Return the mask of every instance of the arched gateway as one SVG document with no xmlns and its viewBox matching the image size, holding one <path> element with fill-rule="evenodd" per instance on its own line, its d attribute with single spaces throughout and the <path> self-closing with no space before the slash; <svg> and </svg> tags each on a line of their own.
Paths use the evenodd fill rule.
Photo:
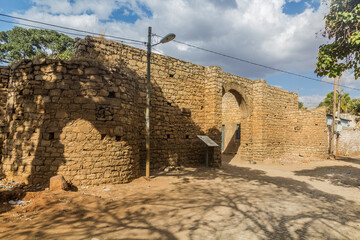
<svg viewBox="0 0 360 240">
<path fill-rule="evenodd" d="M 221 147 L 222 153 L 228 155 L 228 154 L 233 155 L 237 154 L 239 156 L 243 159 L 250 152 L 251 142 L 251 126 L 250 117 L 251 113 L 250 102 L 246 95 L 246 88 L 240 84 L 236 83 L 229 83 L 223 85 L 222 92 L 222 143 Z"/>
</svg>

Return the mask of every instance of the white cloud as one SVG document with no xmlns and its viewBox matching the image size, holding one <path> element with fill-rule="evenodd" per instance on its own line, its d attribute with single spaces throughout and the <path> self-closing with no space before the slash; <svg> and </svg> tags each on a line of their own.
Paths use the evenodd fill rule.
<svg viewBox="0 0 360 240">
<path fill-rule="evenodd" d="M 303 96 L 299 96 L 299 101 L 302 102 L 303 102 L 304 106 L 310 108 L 316 108 L 319 104 L 325 97 L 326 96 L 322 96 L 315 94 L 317 95 Z"/>
<path fill-rule="evenodd" d="M 147 37 L 147 27 L 151 25 L 155 33 L 162 35 L 172 32 L 176 34 L 178 40 L 226 54 L 288 71 L 313 71 L 318 47 L 325 40 L 316 38 L 315 34 L 324 26 L 323 16 L 326 9 L 322 4 L 317 11 L 310 8 L 306 9 L 303 13 L 291 16 L 281 12 L 286 0 L 218 0 L 193 1 L 189 0 L 170 0 L 166 1 L 156 0 L 76 0 L 72 3 L 66 1 L 46 0 L 32 0 L 37 4 L 23 14 L 23 17 L 91 31 L 100 31 L 106 28 L 106 34 L 114 35 L 146 41 Z M 204 65 L 219 65 L 225 71 L 251 78 L 264 78 L 273 71 L 268 69 L 264 69 L 241 62 L 228 59 L 198 50 L 173 43 L 156 46 L 167 55 Z M 135 23 L 112 21 L 103 22 L 100 20 L 108 20 L 114 10 L 125 7 L 140 17 Z M 150 18 L 144 8 L 151 11 L 152 15 Z M 126 15 L 127 11 L 121 11 Z"/>
<path fill-rule="evenodd" d="M 360 79 L 356 80 L 354 76 L 354 73 L 350 71 L 345 71 L 342 75 L 341 80 L 341 84 L 342 86 L 346 86 L 352 88 L 360 88 Z M 323 78 L 322 81 L 331 82 L 333 83 L 334 81 L 334 79 L 331 79 L 326 76 L 326 77 Z M 344 91 L 346 92 L 350 90 L 349 88 L 345 88 Z"/>
</svg>

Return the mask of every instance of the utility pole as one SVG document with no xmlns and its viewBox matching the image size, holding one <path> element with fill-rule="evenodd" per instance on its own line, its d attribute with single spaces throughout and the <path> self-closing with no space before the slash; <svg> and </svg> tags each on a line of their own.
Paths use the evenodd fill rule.
<svg viewBox="0 0 360 240">
<path fill-rule="evenodd" d="M 149 26 L 148 31 L 147 53 L 147 77 L 146 98 L 145 120 L 146 125 L 145 127 L 146 133 L 146 138 L 145 136 L 146 144 L 146 179 L 150 180 L 150 106 L 151 78 L 151 52 L 152 46 L 157 46 L 155 45 L 166 43 L 173 40 L 176 36 L 175 34 L 171 33 L 168 34 L 164 37 L 157 43 L 152 45 L 151 40 L 152 34 L 152 30 L 151 26 Z"/>
<path fill-rule="evenodd" d="M 333 104 L 332 119 L 332 123 L 330 135 L 330 155 L 335 158 L 334 151 L 334 141 L 335 123 L 336 105 L 337 100 L 336 96 L 337 90 L 337 83 L 338 77 L 336 76 L 334 80 L 333 100 Z"/>
<path fill-rule="evenodd" d="M 341 96 L 342 98 L 341 93 L 341 75 L 339 76 L 338 85 L 338 103 L 337 116 L 340 120 L 341 106 Z M 339 140 L 339 134 L 341 133 L 336 133 L 336 155 L 338 155 L 339 151 L 338 152 Z"/>
<path fill-rule="evenodd" d="M 146 128 L 146 178 L 150 180 L 150 90 L 151 86 L 150 77 L 150 69 L 151 49 L 151 35 L 152 29 L 149 25 L 148 32 L 147 55 L 147 78 L 146 99 L 146 108 L 145 112 Z"/>
</svg>

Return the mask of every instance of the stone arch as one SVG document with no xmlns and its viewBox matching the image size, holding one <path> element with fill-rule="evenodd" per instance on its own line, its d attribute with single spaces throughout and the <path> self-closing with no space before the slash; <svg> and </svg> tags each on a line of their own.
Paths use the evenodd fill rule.
<svg viewBox="0 0 360 240">
<path fill-rule="evenodd" d="M 249 98 L 246 94 L 246 88 L 240 84 L 236 83 L 228 83 L 223 85 L 222 92 L 222 152 L 225 154 L 233 154 L 231 155 L 246 153 L 250 145 L 249 144 L 251 136 L 250 135 L 250 119 L 251 111 Z"/>
</svg>

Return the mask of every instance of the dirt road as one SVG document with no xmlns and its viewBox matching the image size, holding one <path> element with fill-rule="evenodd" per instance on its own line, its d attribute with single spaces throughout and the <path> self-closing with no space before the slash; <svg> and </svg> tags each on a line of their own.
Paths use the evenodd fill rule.
<svg viewBox="0 0 360 240">
<path fill-rule="evenodd" d="M 31 200 L 30 205 L 14 207 L 4 203 L 0 219 L 0 239 L 146 239 L 305 239 L 360 239 L 360 158 L 302 164 L 272 165 L 243 163 L 234 159 L 220 169 L 198 168 L 188 168 L 178 171 L 158 174 L 149 182 L 141 178 L 127 184 L 79 188 L 78 192 L 53 192 L 49 191 L 29 192 L 21 199 L 25 201 Z"/>
</svg>

